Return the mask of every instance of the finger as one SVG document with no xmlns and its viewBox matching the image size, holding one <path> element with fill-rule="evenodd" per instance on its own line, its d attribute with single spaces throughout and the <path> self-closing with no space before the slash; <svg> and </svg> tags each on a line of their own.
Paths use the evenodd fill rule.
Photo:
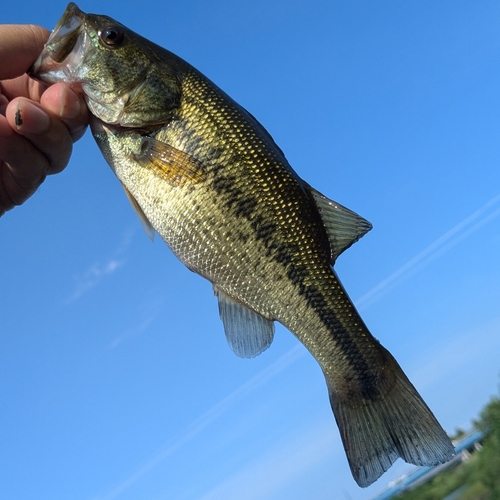
<svg viewBox="0 0 500 500">
<path fill-rule="evenodd" d="M 0 162 L 0 216 L 7 211 L 25 202 L 29 197 L 33 195 L 43 181 L 43 177 L 30 187 L 23 187 L 18 181 L 17 170 L 4 162 Z"/>
<path fill-rule="evenodd" d="M 0 215 L 25 201 L 34 193 L 45 178 L 49 168 L 48 159 L 38 151 L 34 147 L 29 141 L 18 134 L 12 129 L 4 116 L 0 116 L 0 151 L 1 155 L 0 164 Z M 10 160 L 14 163 L 9 164 Z"/>
<path fill-rule="evenodd" d="M 9 101 L 4 95 L 0 94 L 0 114 L 5 115 L 5 111 Z"/>
<path fill-rule="evenodd" d="M 31 144 L 32 148 L 38 152 L 38 163 L 48 162 L 47 174 L 57 173 L 63 170 L 68 163 L 72 150 L 73 140 L 65 124 L 51 113 L 46 111 L 41 105 L 23 98 L 17 98 L 8 105 L 6 111 L 6 118 L 11 128 Z M 15 141 L 15 145 L 10 150 L 10 156 L 2 158 L 12 165 L 18 165 L 25 169 L 30 163 L 26 160 L 24 150 L 19 147 L 20 141 Z"/>
<path fill-rule="evenodd" d="M 4 83 L 4 90 L 3 94 L 9 99 L 22 96 L 41 103 L 43 107 L 61 119 L 67 127 L 74 141 L 75 142 L 83 136 L 89 121 L 89 112 L 83 96 L 73 91 L 67 84 L 59 83 L 55 84 L 48 88 L 42 84 L 31 79 L 26 74 L 24 76 Z M 0 93 L 0 111 L 1 113 L 2 97 Z"/>
<path fill-rule="evenodd" d="M 83 95 L 75 92 L 67 85 L 62 83 L 57 83 L 48 88 L 41 97 L 41 105 L 47 110 L 61 119 L 66 126 L 74 142 L 75 142 L 83 136 L 89 121 L 89 112 L 86 104 Z"/>
<path fill-rule="evenodd" d="M 44 83 L 33 80 L 26 74 L 25 74 L 16 78 L 8 80 L 0 81 L 0 93 L 4 95 L 9 101 L 17 97 L 23 96 L 35 101 L 39 102 L 43 93 L 48 88 Z"/>
<path fill-rule="evenodd" d="M 0 79 L 8 79 L 17 77 L 25 73 L 36 60 L 49 36 L 49 31 L 44 28 L 34 25 L 2 25 L 0 28 L 0 61 L 2 62 L 0 66 Z"/>
</svg>

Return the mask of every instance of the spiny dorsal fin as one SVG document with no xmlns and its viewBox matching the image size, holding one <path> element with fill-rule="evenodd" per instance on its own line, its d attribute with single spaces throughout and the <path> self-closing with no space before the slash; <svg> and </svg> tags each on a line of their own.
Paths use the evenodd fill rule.
<svg viewBox="0 0 500 500">
<path fill-rule="evenodd" d="M 372 228 L 372 224 L 354 212 L 336 202 L 329 199 L 313 188 L 309 186 L 307 186 L 315 202 L 321 217 L 329 239 L 332 253 L 332 265 L 339 255 L 345 250 L 357 241 Z"/>
<path fill-rule="evenodd" d="M 225 335 L 229 345 L 236 355 L 243 358 L 251 358 L 257 356 L 271 345 L 274 335 L 274 322 L 253 311 L 244 305 L 236 301 L 214 285 L 214 292 L 218 299 L 219 313 L 224 326 Z"/>
<path fill-rule="evenodd" d="M 143 167 L 146 168 L 173 186 L 181 186 L 187 182 L 194 183 L 201 181 L 204 175 L 204 171 L 200 162 L 190 155 L 168 144 L 151 137 L 144 137 L 141 146 L 141 153 L 134 155 L 134 159 Z"/>
<path fill-rule="evenodd" d="M 138 217 L 147 236 L 154 242 L 154 237 L 155 231 L 149 220 L 147 218 L 142 209 L 135 198 L 125 186 L 123 183 L 122 186 L 129 201 Z"/>
</svg>

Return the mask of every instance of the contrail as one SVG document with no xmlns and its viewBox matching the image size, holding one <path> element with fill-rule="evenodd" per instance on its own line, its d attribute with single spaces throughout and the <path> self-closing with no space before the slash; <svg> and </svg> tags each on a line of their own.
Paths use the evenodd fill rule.
<svg viewBox="0 0 500 500">
<path fill-rule="evenodd" d="M 159 463 L 173 454 L 186 443 L 194 438 L 231 407 L 238 400 L 260 387 L 302 356 L 305 352 L 301 345 L 296 345 L 277 360 L 212 407 L 190 425 L 182 436 L 166 445 L 164 449 L 109 493 L 102 497 L 98 497 L 94 500 L 113 500 L 153 468 Z M 500 215 L 500 207 L 490 212 L 500 201 L 499 194 L 444 234 L 412 259 L 356 301 L 356 306 L 360 309 L 374 303 L 390 290 L 422 269 L 434 260 L 468 237 L 483 226 Z"/>
<path fill-rule="evenodd" d="M 360 310 L 371 305 L 396 286 L 416 273 L 475 232 L 483 226 L 500 215 L 500 207 L 492 212 L 490 212 L 500 201 L 500 193 L 444 234 L 421 252 L 400 268 L 365 294 L 355 302 L 357 308 Z"/>
<path fill-rule="evenodd" d="M 298 359 L 307 351 L 300 345 L 296 345 L 282 356 L 227 396 L 213 406 L 189 426 L 180 438 L 173 440 L 159 453 L 140 468 L 128 478 L 103 497 L 96 497 L 100 500 L 110 500 L 114 499 L 159 463 L 173 454 L 185 444 L 195 437 L 232 406 L 236 402 L 263 385 Z"/>
</svg>

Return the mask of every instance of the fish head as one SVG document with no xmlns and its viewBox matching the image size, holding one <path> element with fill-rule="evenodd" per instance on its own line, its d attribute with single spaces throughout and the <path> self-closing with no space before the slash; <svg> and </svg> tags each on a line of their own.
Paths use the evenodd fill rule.
<svg viewBox="0 0 500 500">
<path fill-rule="evenodd" d="M 168 122 L 180 102 L 180 85 L 174 69 L 167 62 L 168 57 L 160 58 L 152 46 L 157 47 L 113 19 L 104 15 L 86 14 L 71 2 L 51 34 L 42 52 L 28 73 L 34 78 L 50 85 L 59 82 L 68 83 L 75 91 L 83 93 L 90 110 L 95 117 L 105 123 L 125 127 L 141 127 Z"/>
</svg>

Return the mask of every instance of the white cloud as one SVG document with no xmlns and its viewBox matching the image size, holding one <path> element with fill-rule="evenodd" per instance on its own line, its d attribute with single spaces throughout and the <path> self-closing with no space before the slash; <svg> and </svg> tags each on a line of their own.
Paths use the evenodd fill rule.
<svg viewBox="0 0 500 500">
<path fill-rule="evenodd" d="M 136 232 L 135 228 L 129 228 L 124 233 L 121 239 L 112 254 L 115 256 L 102 263 L 98 262 L 91 265 L 85 272 L 78 274 L 74 277 L 74 286 L 73 291 L 63 303 L 66 305 L 74 302 L 97 285 L 107 276 L 112 274 L 125 264 L 126 260 L 122 258 L 130 245 Z"/>
<path fill-rule="evenodd" d="M 97 263 L 91 265 L 83 274 L 75 276 L 75 284 L 73 292 L 69 296 L 64 303 L 69 304 L 77 300 L 87 292 L 99 284 L 103 278 L 112 274 L 124 264 L 124 261 L 120 261 L 112 259 L 103 264 Z"/>
</svg>

